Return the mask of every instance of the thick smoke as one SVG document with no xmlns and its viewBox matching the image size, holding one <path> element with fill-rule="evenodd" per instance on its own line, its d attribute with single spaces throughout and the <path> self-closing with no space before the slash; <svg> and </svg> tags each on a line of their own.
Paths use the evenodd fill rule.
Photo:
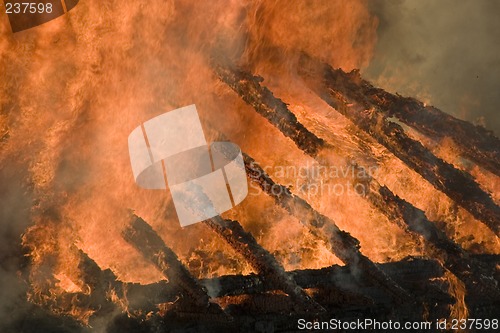
<svg viewBox="0 0 500 333">
<path fill-rule="evenodd" d="M 378 41 L 373 59 L 364 72 L 364 76 L 383 88 L 409 96 L 415 96 L 457 117 L 483 125 L 499 134 L 500 130 L 500 118 L 497 111 L 500 101 L 498 90 L 500 83 L 500 21 L 492 14 L 500 12 L 500 1 L 479 0 L 454 1 L 450 0 L 434 1 L 428 0 L 387 1 L 370 1 L 372 11 L 379 17 Z"/>
<path fill-rule="evenodd" d="M 25 310 L 27 306 L 25 293 L 27 288 L 20 278 L 20 276 L 23 272 L 23 268 L 22 252 L 20 244 L 20 235 L 29 223 L 29 214 L 30 200 L 24 195 L 24 191 L 20 183 L 19 177 L 15 173 L 20 171 L 2 167 L 0 171 L 0 282 L 1 286 L 0 291 L 0 331 L 4 332 L 6 326 L 10 326 L 18 319 L 22 312 L 19 309 Z"/>
</svg>

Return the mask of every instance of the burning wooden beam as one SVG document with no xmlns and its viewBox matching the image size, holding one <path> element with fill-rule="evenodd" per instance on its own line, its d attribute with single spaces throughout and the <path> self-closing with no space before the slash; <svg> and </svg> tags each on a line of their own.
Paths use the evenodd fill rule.
<svg viewBox="0 0 500 333">
<path fill-rule="evenodd" d="M 479 267 L 478 263 L 465 258 L 467 256 L 461 247 L 447 237 L 445 233 L 437 228 L 435 224 L 427 219 L 424 212 L 394 194 L 385 186 L 381 186 L 375 178 L 370 180 L 370 190 L 364 193 L 369 202 L 388 217 L 390 221 L 394 221 L 406 231 L 423 237 L 427 244 L 427 248 L 431 248 L 432 254 L 442 259 L 446 267 L 466 283 L 469 289 L 479 286 L 485 290 L 490 290 L 490 294 L 497 298 L 499 293 L 491 279 L 480 279 L 484 274 L 471 269 L 470 266 Z M 292 123 L 288 126 L 294 130 L 286 132 L 281 129 L 281 124 L 287 122 L 291 113 L 284 102 L 277 98 L 265 87 L 260 84 L 262 80 L 246 72 L 217 64 L 214 64 L 214 68 L 219 77 L 236 92 L 260 114 L 265 117 L 272 124 L 281 130 L 283 134 L 293 140 L 299 148 L 312 157 L 316 157 L 318 152 L 329 147 L 322 139 L 318 138 L 305 127 L 294 117 Z M 308 147 L 301 138 L 313 138 L 307 142 L 314 147 L 313 153 L 306 149 Z M 478 274 L 470 274 L 473 270 Z"/>
<path fill-rule="evenodd" d="M 341 290 L 357 293 L 366 297 L 376 293 L 377 286 L 369 285 L 369 281 L 360 280 L 355 282 L 351 276 L 351 268 L 348 266 L 343 266 L 333 265 L 333 266 L 317 269 L 294 270 L 289 273 L 298 285 L 305 289 L 314 288 L 334 288 Z M 436 260 L 428 260 L 420 258 L 412 258 L 407 260 L 391 263 L 386 263 L 377 265 L 382 271 L 394 280 L 411 289 L 428 284 L 421 282 L 442 277 L 444 273 L 442 266 Z M 216 284 L 218 287 L 215 297 L 219 297 L 231 295 L 236 295 L 260 293 L 277 289 L 275 285 L 267 282 L 265 276 L 256 274 L 246 275 L 230 275 L 209 279 L 204 279 L 199 282 L 205 285 Z M 412 289 L 412 294 L 419 293 Z"/>
<path fill-rule="evenodd" d="M 467 290 L 471 292 L 467 299 L 471 301 L 471 305 L 476 306 L 478 302 L 494 303 L 500 300 L 497 288 L 498 281 L 495 280 L 492 272 L 481 267 L 482 263 L 476 260 L 470 259 L 468 254 L 459 246 L 447 238 L 445 234 L 438 230 L 433 223 L 427 220 L 424 213 L 403 200 L 396 196 L 385 200 L 384 203 L 388 202 L 392 205 L 386 209 L 390 217 L 391 213 L 401 214 L 400 208 L 405 207 L 404 216 L 398 217 L 407 224 L 408 229 L 423 236 L 430 245 L 439 250 L 429 253 L 441 259 L 447 268 L 466 283 Z M 312 223 L 307 223 L 313 233 L 320 238 L 325 239 L 325 237 L 316 231 L 313 223 L 320 226 L 324 225 L 324 217 L 318 217 L 319 213 L 307 211 L 313 209 L 305 202 L 296 201 L 287 188 L 272 182 L 265 173 L 256 163 L 245 154 L 245 164 L 251 179 L 259 178 L 258 183 L 264 191 L 273 197 L 277 203 L 297 216 L 302 222 L 312 218 Z M 340 245 L 340 253 L 347 253 L 342 241 L 335 241 L 333 236 L 331 244 L 334 253 L 347 264 L 354 255 L 348 252 L 350 256 L 347 260 L 340 255 L 338 250 Z M 361 269 L 371 269 L 368 258 L 359 260 L 359 262 L 366 261 Z M 386 187 L 381 187 L 379 193 L 394 196 Z M 473 295 L 483 295 L 485 292 L 490 300 L 478 299 Z M 277 185 L 280 190 L 275 190 Z M 274 194 L 271 188 L 275 189 Z M 380 196 L 372 196 L 378 198 Z"/>
<path fill-rule="evenodd" d="M 376 264 L 382 271 L 403 286 L 423 302 L 431 303 L 438 302 L 442 305 L 448 305 L 454 301 L 447 294 L 447 286 L 440 283 L 432 283 L 444 277 L 444 270 L 440 263 L 436 260 L 420 258 L 408 258 L 398 262 Z M 294 270 L 287 273 L 296 284 L 304 289 L 317 289 L 316 295 L 329 291 L 335 290 L 339 295 L 348 295 L 353 297 L 369 299 L 374 303 L 385 303 L 379 297 L 383 291 L 379 286 L 371 284 L 369 280 L 352 280 L 351 267 L 334 265 L 333 266 L 317 269 Z M 203 279 L 198 280 L 198 283 L 212 290 L 211 296 L 215 298 L 230 296 L 263 294 L 269 292 L 280 290 L 281 282 L 274 280 L 270 282 L 265 274 L 251 274 L 249 275 L 227 275 L 219 277 Z M 157 304 L 173 302 L 178 298 L 179 288 L 171 283 L 163 281 L 146 285 L 116 281 L 115 283 L 120 289 L 127 290 L 126 294 L 127 300 L 133 299 L 132 309 L 140 309 L 144 311 L 150 311 L 155 309 L 145 304 Z"/>
<path fill-rule="evenodd" d="M 147 298 L 150 303 L 157 304 L 175 301 L 181 288 L 173 282 L 162 281 L 145 285 L 121 282 L 109 269 L 103 270 L 90 258 L 82 251 L 80 251 L 82 260 L 79 266 L 84 282 L 90 284 L 91 292 L 103 295 L 110 295 L 112 290 L 120 297 L 124 296 L 129 300 L 136 297 L 143 299 Z M 370 285 L 370 281 L 360 280 L 354 282 L 351 278 L 351 268 L 347 266 L 332 265 L 321 269 L 313 269 L 295 270 L 286 272 L 295 283 L 303 289 L 316 288 L 336 288 L 358 293 L 367 296 L 372 293 L 370 289 L 377 290 L 377 285 Z M 426 285 L 425 281 L 443 277 L 444 270 L 440 263 L 433 259 L 428 259 L 412 257 L 396 262 L 377 264 L 380 269 L 394 280 L 411 289 Z M 262 293 L 275 290 L 280 290 L 281 282 L 277 279 L 269 280 L 266 273 L 245 275 L 228 275 L 197 280 L 198 284 L 202 286 L 218 286 L 211 297 Z M 494 262 L 498 260 L 498 256 L 491 256 L 484 261 L 490 270 L 494 270 Z M 140 300 L 134 300 L 138 305 Z"/>
<path fill-rule="evenodd" d="M 283 101 L 273 96 L 272 92 L 260 85 L 261 79 L 243 71 L 219 64 L 214 62 L 213 66 L 215 71 L 219 78 L 239 94 L 241 98 L 252 104 L 257 112 L 265 117 L 273 125 L 279 129 L 279 124 L 286 122 L 289 116 L 279 116 L 282 115 L 287 115 L 291 112 Z M 393 194 L 386 196 L 379 192 L 382 187 L 373 177 L 370 181 L 369 201 L 384 214 L 391 218 L 395 216 L 404 219 L 407 215 L 407 204 L 397 200 L 391 200 L 397 196 Z M 293 140 L 300 149 L 315 159 L 318 151 L 330 148 L 322 139 L 318 138 L 304 126 L 295 119 L 294 123 L 289 126 L 294 126 L 292 131 L 283 134 Z M 307 146 L 299 139 L 304 137 L 313 138 L 309 140 Z M 392 207 L 394 213 L 386 211 L 385 206 Z M 313 153 L 306 149 L 309 145 L 314 146 Z M 412 220 L 408 220 L 399 225 L 415 223 Z M 390 191 L 386 187 L 385 192 Z M 266 96 L 262 100 L 261 96 Z"/>
<path fill-rule="evenodd" d="M 452 241 L 440 230 L 433 223 L 428 221 L 422 211 L 393 194 L 388 188 L 379 184 L 376 179 L 370 179 L 370 190 L 363 193 L 373 206 L 377 208 L 392 221 L 396 221 L 403 229 L 419 234 L 432 244 L 445 251 L 450 255 L 460 253 L 460 247 Z M 246 72 L 217 64 L 213 65 L 219 77 L 241 96 L 244 100 L 254 106 L 258 113 L 264 116 L 275 126 L 280 129 L 279 124 L 287 121 L 287 117 L 281 115 L 292 113 L 281 100 L 273 96 L 272 92 L 260 85 L 261 80 Z M 302 151 L 309 153 L 299 139 L 304 137 L 315 138 L 309 142 L 316 152 L 329 147 L 323 140 L 317 137 L 295 119 L 292 125 L 294 130 L 284 134 L 291 138 Z M 316 154 L 308 154 L 315 158 Z"/>
<path fill-rule="evenodd" d="M 387 307 L 379 298 L 381 292 L 377 287 L 364 283 L 367 281 L 353 281 L 349 267 L 333 266 L 315 270 L 300 270 L 289 272 L 297 284 L 310 292 L 313 298 L 325 306 L 329 310 L 322 314 L 305 314 L 289 312 L 290 298 L 276 291 L 272 284 L 267 282 L 265 276 L 252 274 L 247 276 L 235 275 L 199 280 L 199 284 L 218 286 L 216 292 L 217 302 L 223 304 L 234 319 L 230 322 L 217 322 L 211 317 L 199 317 L 196 321 L 188 320 L 177 313 L 171 313 L 166 317 L 161 318 L 158 310 L 148 314 L 127 316 L 127 323 L 148 323 L 158 329 L 169 330 L 190 327 L 196 322 L 196 331 L 255 331 L 256 323 L 272 321 L 275 328 L 280 327 L 287 331 L 296 327 L 297 318 L 329 320 L 332 316 L 342 319 L 352 319 L 362 314 L 378 320 L 382 320 L 397 313 L 409 315 L 416 320 L 421 318 L 430 311 L 429 321 L 450 316 L 449 308 L 455 300 L 447 294 L 448 285 L 442 281 L 443 270 L 438 261 L 415 258 L 410 258 L 400 262 L 381 264 L 380 269 L 405 286 L 420 300 L 421 306 L 404 309 L 400 307 Z M 177 289 L 162 281 L 151 285 L 133 285 L 134 294 L 150 295 L 157 304 L 176 301 L 175 293 L 162 292 Z M 123 289 L 130 288 L 125 283 Z"/>
<path fill-rule="evenodd" d="M 299 122 L 294 114 L 290 111 L 285 103 L 280 99 L 276 98 L 270 90 L 260 85 L 262 78 L 254 76 L 247 72 L 232 68 L 228 65 L 223 65 L 219 62 L 213 62 L 213 68 L 218 77 L 229 86 L 247 103 L 252 106 L 255 110 L 283 133 L 287 137 L 291 139 L 297 146 L 300 149 L 312 157 L 316 157 L 319 151 L 328 146 L 326 142 L 308 130 Z"/>
<path fill-rule="evenodd" d="M 87 254 L 80 250 L 78 250 L 80 254 L 80 261 L 78 267 L 81 273 L 82 280 L 90 289 L 89 296 L 93 299 L 92 302 L 99 305 L 101 309 L 106 308 L 110 309 L 113 308 L 111 300 L 109 296 L 112 289 L 116 295 L 122 295 L 122 284 L 118 281 L 116 276 L 110 269 L 102 270 L 95 261 L 90 258 Z"/>
<path fill-rule="evenodd" d="M 147 313 L 151 311 L 158 311 L 158 304 L 165 303 L 172 303 L 178 300 L 180 295 L 183 291 L 178 284 L 172 282 L 162 281 L 155 283 L 144 285 L 137 283 L 128 283 L 119 280 L 110 269 L 102 270 L 95 261 L 90 258 L 86 253 L 80 250 L 80 263 L 78 267 L 82 275 L 82 281 L 91 288 L 89 293 L 66 293 L 67 297 L 80 300 L 80 305 L 93 309 L 100 309 L 93 316 L 98 317 L 103 316 L 118 307 L 116 303 L 120 303 L 123 311 L 143 313 Z"/>
<path fill-rule="evenodd" d="M 244 160 L 248 177 L 254 182 L 267 194 L 273 198 L 277 204 L 296 217 L 309 228 L 310 232 L 331 246 L 331 251 L 341 260 L 346 264 L 359 268 L 361 270 L 363 277 L 382 287 L 388 295 L 394 298 L 395 301 L 401 303 L 409 301 L 410 297 L 407 292 L 399 286 L 382 272 L 378 268 L 373 262 L 359 251 L 359 241 L 346 232 L 339 229 L 333 220 L 321 214 L 315 210 L 303 199 L 291 193 L 289 189 L 285 186 L 275 183 L 257 163 L 248 155 L 244 153 Z"/>
<path fill-rule="evenodd" d="M 326 73 L 324 82 L 318 86 L 317 81 L 308 82 L 309 86 L 329 104 L 371 135 L 405 163 L 419 173 L 435 187 L 447 195 L 488 226 L 495 234 L 500 235 L 500 209 L 486 192 L 484 192 L 469 174 L 456 169 L 451 165 L 438 158 L 418 142 L 408 137 L 399 125 L 386 121 L 373 110 L 365 110 L 353 101 L 348 101 L 339 93 L 335 93 L 333 85 L 329 83 L 328 70 L 330 66 L 321 64 L 321 68 L 317 68 L 318 64 L 312 61 L 306 69 L 302 68 L 301 73 L 306 79 L 310 77 L 320 77 Z M 261 79 L 241 70 L 214 62 L 213 67 L 216 74 L 258 112 L 281 131 L 282 125 L 290 119 L 289 111 L 285 103 L 274 96 L 270 90 L 260 85 Z M 326 148 L 327 144 L 312 133 L 295 119 L 290 125 L 292 129 L 282 133 L 294 141 L 299 148 L 311 156 L 316 157 L 319 150 Z M 311 139 L 305 144 L 301 139 L 306 137 Z M 308 145 L 314 147 L 308 149 Z"/>
<path fill-rule="evenodd" d="M 89 257 L 82 251 L 74 247 L 72 250 L 79 254 L 79 258 L 78 269 L 81 274 L 82 283 L 85 287 L 78 291 L 67 291 L 60 293 L 53 293 L 52 295 L 43 297 L 43 307 L 52 311 L 56 314 L 63 313 L 70 313 L 79 320 L 87 324 L 92 325 L 97 318 L 109 316 L 120 308 L 112 299 L 110 295 L 120 293 L 122 289 L 122 282 L 118 281 L 112 271 L 108 269 L 103 270 Z"/>
<path fill-rule="evenodd" d="M 469 295 L 481 294 L 486 295 L 493 300 L 500 300 L 500 292 L 498 288 L 498 283 L 495 279 L 492 271 L 484 268 L 484 264 L 470 256 L 464 249 L 446 236 L 446 234 L 437 228 L 435 223 L 428 220 L 424 212 L 402 199 L 395 195 L 385 186 L 374 188 L 375 184 L 371 184 L 371 190 L 367 198 L 376 206 L 381 206 L 391 221 L 395 221 L 403 229 L 420 236 L 424 239 L 428 254 L 432 257 L 441 261 L 445 267 L 459 279 L 464 282 Z M 404 211 L 400 211 L 400 207 L 407 207 Z M 382 196 L 385 200 L 379 201 Z M 380 195 L 372 195 L 377 192 Z M 477 290 L 481 291 L 479 294 Z"/>
<path fill-rule="evenodd" d="M 127 307 L 127 311 L 137 311 L 138 315 L 151 311 L 157 313 L 159 304 L 176 302 L 182 289 L 177 283 L 161 281 L 153 284 L 143 285 L 119 282 L 110 270 L 101 270 L 93 260 L 80 251 L 83 257 L 79 266 L 82 271 L 82 277 L 92 290 L 89 294 L 67 293 L 64 298 L 75 305 L 99 310 L 92 315 L 91 322 L 105 316 L 117 306 L 112 303 L 117 301 L 116 295 Z M 325 306 L 341 306 L 347 311 L 354 305 L 359 311 L 367 311 L 374 306 L 383 306 L 385 301 L 379 296 L 386 291 L 377 284 L 373 285 L 369 279 L 352 280 L 351 267 L 335 265 L 327 268 L 299 270 L 287 272 L 288 276 L 301 288 L 310 290 L 313 299 Z M 444 270 L 438 261 L 415 258 L 411 258 L 403 261 L 377 265 L 382 271 L 407 290 L 423 304 L 432 308 L 434 314 L 438 313 L 437 318 L 449 316 L 447 310 L 454 301 L 448 294 L 449 285 L 445 283 Z M 226 297 L 247 295 L 257 303 L 281 305 L 287 307 L 291 303 L 280 298 L 280 294 L 268 293 L 281 289 L 283 284 L 279 279 L 269 280 L 268 275 L 264 274 L 232 275 L 209 279 L 195 280 L 197 284 L 206 286 L 212 290 L 212 297 L 221 298 L 220 303 L 239 302 Z M 495 310 L 498 298 L 485 296 L 484 290 L 473 290 L 467 297 L 470 301 L 472 313 L 482 313 L 490 316 Z M 498 256 L 471 256 L 484 264 L 483 273 L 490 277 L 497 268 Z M 223 232 L 236 231 L 235 241 L 239 243 L 240 236 L 239 225 L 232 226 Z M 267 298 L 259 301 L 258 295 L 263 295 Z M 199 317 L 205 320 L 210 317 Z"/>
<path fill-rule="evenodd" d="M 245 258 L 259 274 L 263 276 L 266 284 L 270 284 L 275 288 L 284 292 L 289 295 L 298 311 L 313 312 L 325 312 L 324 308 L 309 297 L 299 285 L 287 273 L 275 257 L 257 243 L 254 237 L 243 229 L 241 225 L 236 221 L 222 219 L 219 215 L 203 222 L 207 225 L 224 239 L 226 240 L 228 244 Z"/>
<path fill-rule="evenodd" d="M 178 287 L 186 293 L 192 303 L 199 308 L 208 308 L 210 305 L 206 289 L 201 286 L 180 261 L 177 256 L 171 249 L 167 247 L 163 241 L 147 223 L 139 217 L 134 216 L 131 224 L 123 233 L 124 239 L 131 244 L 147 259 L 152 262 L 173 285 Z"/>
<path fill-rule="evenodd" d="M 460 151 L 468 158 L 500 177 L 500 139 L 483 127 L 474 125 L 469 122 L 458 119 L 434 107 L 425 105 L 416 99 L 389 93 L 382 89 L 375 87 L 367 81 L 361 78 L 359 71 L 353 71 L 346 73 L 340 69 L 329 68 L 329 81 L 334 85 L 335 89 L 351 100 L 355 101 L 367 109 L 375 107 L 377 111 L 381 111 L 388 117 L 395 117 L 409 126 L 434 139 L 442 139 L 446 137 L 453 139 Z"/>
<path fill-rule="evenodd" d="M 134 283 L 124 283 L 118 280 L 110 270 L 101 270 L 97 264 L 84 253 L 80 251 L 82 258 L 80 266 L 84 280 L 91 288 L 91 294 L 66 293 L 64 297 L 76 305 L 86 306 L 90 309 L 101 309 L 93 315 L 94 319 L 105 315 L 110 312 L 101 310 L 114 308 L 112 294 L 122 299 L 127 306 L 128 311 L 139 311 L 143 313 L 151 311 L 158 312 L 158 304 L 175 302 L 181 290 L 177 284 L 163 281 L 147 285 L 142 285 Z M 381 301 L 379 297 L 382 291 L 378 286 L 370 284 L 368 280 L 352 280 L 351 267 L 334 265 L 320 269 L 310 269 L 287 272 L 297 285 L 304 289 L 315 289 L 314 298 L 320 300 L 325 305 L 338 304 L 339 298 L 346 302 L 341 305 L 347 309 L 363 298 Z M 382 271 L 408 290 L 423 303 L 433 307 L 445 316 L 449 315 L 444 311 L 454 300 L 447 295 L 447 285 L 440 282 L 444 275 L 444 270 L 438 261 L 419 258 L 409 258 L 402 261 L 377 265 Z M 240 275 L 229 275 L 216 278 L 197 280 L 198 284 L 212 289 L 212 296 L 217 298 L 230 296 L 262 294 L 280 289 L 281 282 L 275 280 L 270 282 L 265 274 L 251 274 L 246 276 Z M 491 312 L 498 300 L 477 295 L 485 295 L 481 293 L 468 296 L 474 299 L 473 305 Z M 498 262 L 498 256 L 487 256 L 481 255 L 472 257 L 483 263 L 489 276 L 495 270 Z M 329 299 L 327 295 L 334 291 L 336 299 Z"/>
<path fill-rule="evenodd" d="M 335 71 L 328 65 L 311 61 L 303 60 L 300 73 L 309 87 L 314 91 L 326 102 L 336 110 L 348 118 L 361 129 L 373 137 L 407 165 L 418 173 L 438 190 L 444 193 L 491 229 L 496 235 L 500 237 L 500 208 L 469 174 L 440 159 L 433 154 L 419 142 L 410 138 L 398 124 L 388 121 L 386 117 L 374 108 L 366 109 L 363 104 L 343 94 L 337 89 Z M 319 82 L 317 78 L 322 78 Z"/>
<path fill-rule="evenodd" d="M 241 96 L 243 100 L 253 106 L 256 111 L 267 119 L 272 124 L 281 130 L 283 134 L 293 140 L 299 148 L 312 157 L 316 157 L 318 152 L 329 147 L 322 139 L 318 138 L 305 127 L 293 115 L 293 121 L 288 124 L 291 112 L 283 101 L 275 97 L 270 90 L 260 85 L 262 80 L 246 72 L 229 67 L 214 63 L 214 69 L 220 78 Z M 428 221 L 424 214 L 417 208 L 393 194 L 387 187 L 382 187 L 374 178 L 370 183 L 371 190 L 368 195 L 368 200 L 391 220 L 395 219 L 404 229 L 423 236 L 429 242 L 446 252 L 446 257 L 451 256 L 456 258 L 462 252 L 459 246 L 447 238 L 445 234 L 436 228 L 434 224 Z M 312 138 L 307 143 L 315 148 L 310 150 L 301 138 Z M 287 123 L 289 127 L 287 131 L 282 130 L 282 123 Z M 415 219 L 416 213 L 421 218 Z M 254 162 L 246 160 L 246 164 Z"/>
</svg>

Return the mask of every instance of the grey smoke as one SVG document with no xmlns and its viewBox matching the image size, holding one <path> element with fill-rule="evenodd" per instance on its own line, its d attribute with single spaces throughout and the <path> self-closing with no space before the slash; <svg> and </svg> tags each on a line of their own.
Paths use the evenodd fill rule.
<svg viewBox="0 0 500 333">
<path fill-rule="evenodd" d="M 497 110 L 500 105 L 500 21 L 498 17 L 500 10 L 500 1 L 488 0 L 464 0 L 460 1 L 446 0 L 417 0 L 395 1 L 375 0 L 369 2 L 371 11 L 379 17 L 378 41 L 372 62 L 364 71 L 364 77 L 387 90 L 407 96 L 415 96 L 459 118 L 482 125 L 500 135 L 500 118 Z"/>
<path fill-rule="evenodd" d="M 21 235 L 30 222 L 29 212 L 30 212 L 31 201 L 22 185 L 19 175 L 23 171 L 17 168 L 8 167 L 0 163 L 0 283 L 2 287 L 0 289 L 0 332 L 10 332 L 11 326 L 29 311 L 29 306 L 26 301 L 26 297 L 27 285 L 18 277 L 25 273 L 23 259 L 23 255 L 21 245 Z"/>
</svg>

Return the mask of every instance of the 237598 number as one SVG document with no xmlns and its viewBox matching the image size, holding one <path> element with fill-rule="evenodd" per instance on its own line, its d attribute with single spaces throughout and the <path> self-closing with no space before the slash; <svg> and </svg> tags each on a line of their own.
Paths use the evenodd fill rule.
<svg viewBox="0 0 500 333">
<path fill-rule="evenodd" d="M 13 3 L 6 3 L 6 14 L 32 13 L 30 14 L 40 13 L 38 14 L 47 13 L 52 13 L 53 8 L 52 3 L 45 3 L 47 4 L 42 3 L 18 2 Z"/>
</svg>

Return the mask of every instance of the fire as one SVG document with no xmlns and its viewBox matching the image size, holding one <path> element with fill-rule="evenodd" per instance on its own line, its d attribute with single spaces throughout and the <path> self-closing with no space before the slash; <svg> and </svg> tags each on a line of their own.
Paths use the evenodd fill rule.
<svg viewBox="0 0 500 333">
<path fill-rule="evenodd" d="M 399 261 L 409 256 L 426 255 L 422 241 L 401 229 L 361 196 L 352 191 L 358 179 L 350 174 L 333 178 L 321 173 L 307 178 L 276 171 L 280 168 L 333 168 L 346 171 L 355 164 L 375 170 L 378 181 L 424 212 L 429 219 L 441 224 L 450 238 L 475 253 L 500 253 L 498 238 L 485 226 L 366 134 L 362 133 L 297 79 L 295 69 L 299 55 L 303 52 L 346 70 L 365 67 L 369 63 L 376 40 L 377 19 L 371 15 L 363 1 L 319 2 L 312 6 L 305 3 L 256 1 L 183 2 L 161 1 L 136 4 L 120 1 L 82 1 L 66 16 L 36 28 L 12 35 L 4 19 L 0 25 L 0 70 L 3 79 L 0 85 L 0 164 L 16 166 L 27 175 L 22 180 L 33 199 L 31 213 L 32 224 L 23 235 L 23 245 L 28 248 L 32 267 L 30 277 L 30 301 L 50 307 L 54 312 L 68 314 L 85 323 L 98 309 L 84 308 L 75 295 L 90 295 L 90 288 L 82 275 L 80 249 L 104 269 L 110 269 L 121 282 L 148 284 L 164 280 L 165 276 L 121 236 L 130 221 L 130 211 L 145 219 L 198 279 L 234 274 L 248 274 L 256 272 L 236 251 L 201 223 L 184 229 L 179 227 L 169 194 L 164 191 L 143 190 L 137 187 L 131 174 L 126 137 L 134 127 L 159 114 L 195 102 L 203 121 L 210 125 L 206 135 L 209 142 L 216 140 L 221 132 L 266 168 L 275 182 L 289 186 L 291 192 L 306 199 L 313 209 L 335 221 L 340 229 L 348 231 L 361 242 L 361 252 L 375 262 Z M 323 241 L 319 241 L 303 224 L 264 193 L 251 193 L 240 206 L 222 217 L 238 220 L 260 245 L 276 257 L 286 270 L 320 268 L 342 263 Z M 307 155 L 215 76 L 210 64 L 220 53 L 242 66 L 265 78 L 264 84 L 286 103 L 301 124 L 334 147 L 323 150 L 317 159 Z M 461 160 L 453 142 L 436 143 L 417 132 L 409 132 L 438 156 L 468 172 L 499 202 L 500 182 L 495 175 Z M 466 312 L 463 286 L 450 275 L 452 294 L 460 298 L 453 314 L 463 317 Z M 311 189 L 318 187 L 344 189 L 340 195 Z M 115 301 L 127 308 L 124 295 L 112 295 Z"/>
</svg>

